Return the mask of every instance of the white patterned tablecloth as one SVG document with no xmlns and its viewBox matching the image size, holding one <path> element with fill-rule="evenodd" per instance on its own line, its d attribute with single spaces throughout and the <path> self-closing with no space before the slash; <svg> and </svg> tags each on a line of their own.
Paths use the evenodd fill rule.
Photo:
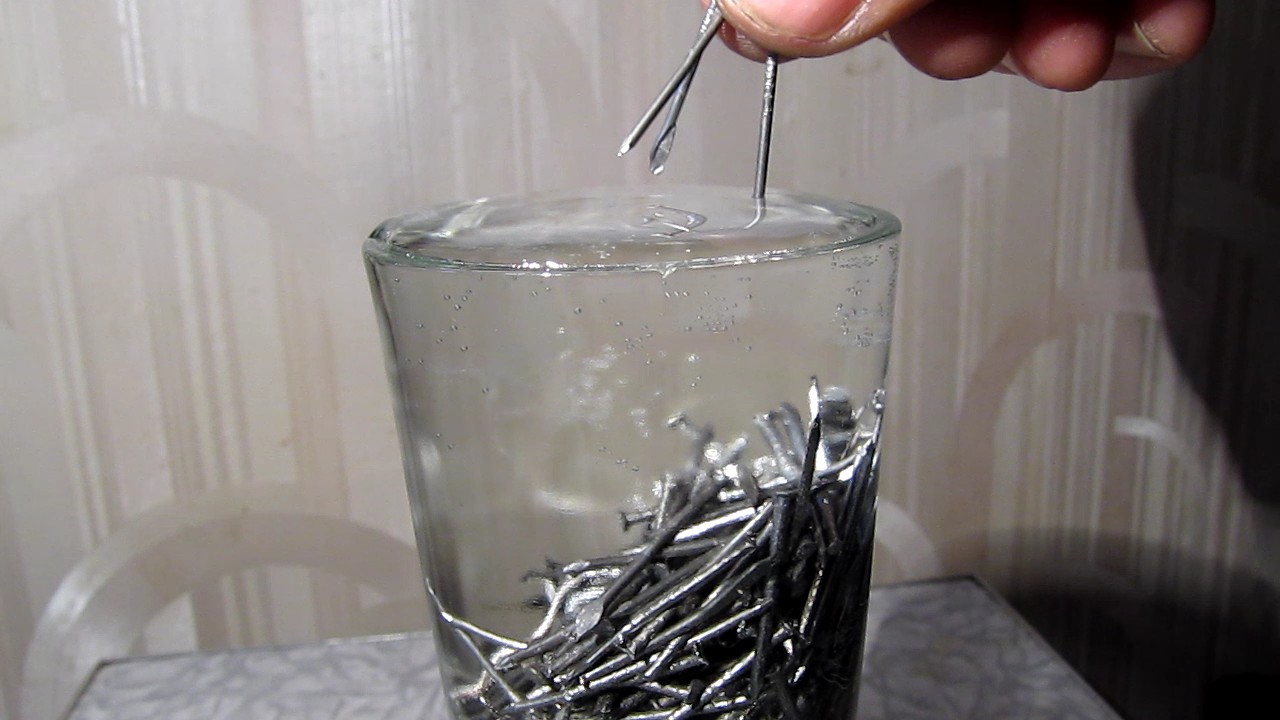
<svg viewBox="0 0 1280 720">
<path fill-rule="evenodd" d="M 998 596 L 974 578 L 956 578 L 873 588 L 858 720 L 1116 720 L 1120 718 Z M 67 720 L 337 720 L 448 720 L 431 637 L 426 633 L 278 648 L 267 648 L 119 660 L 106 663 L 94 673 Z"/>
</svg>

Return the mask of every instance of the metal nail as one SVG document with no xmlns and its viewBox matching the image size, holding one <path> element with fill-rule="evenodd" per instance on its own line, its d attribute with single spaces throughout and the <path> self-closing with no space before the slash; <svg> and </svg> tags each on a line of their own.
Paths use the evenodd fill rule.
<svg viewBox="0 0 1280 720">
<path fill-rule="evenodd" d="M 566 628 L 560 628 L 531 643 L 525 648 L 515 652 L 503 658 L 496 666 L 501 669 L 507 669 L 519 662 L 533 658 L 556 649 L 568 640 L 569 635 Z"/>
<path fill-rule="evenodd" d="M 649 509 L 633 512 L 621 511 L 619 513 L 623 530 L 628 531 L 636 525 L 652 523 L 656 517 L 656 511 Z"/>
<path fill-rule="evenodd" d="M 468 633 L 461 630 L 455 630 L 455 634 L 462 643 L 473 655 L 480 664 L 483 670 L 499 687 L 512 703 L 522 702 L 523 698 L 511 687 L 490 661 L 488 657 L 482 652 Z"/>
<path fill-rule="evenodd" d="M 441 608 L 438 613 L 442 620 L 459 631 L 476 636 L 500 646 L 517 650 L 524 650 L 528 644 L 486 630 L 455 616 Z"/>
<path fill-rule="evenodd" d="M 770 541 L 769 576 L 765 584 L 763 604 L 776 609 L 778 602 L 779 586 L 785 575 L 787 552 L 789 542 L 790 504 L 795 500 L 788 494 L 780 494 L 775 500 L 773 520 L 769 534 Z M 769 664 L 773 631 L 776 623 L 776 615 L 773 611 L 760 615 L 756 647 L 755 651 L 757 660 L 752 669 L 750 685 L 751 689 L 750 697 L 755 701 L 759 699 L 763 688 L 764 672 Z"/>
<path fill-rule="evenodd" d="M 665 645 L 676 637 L 686 635 L 694 631 L 699 627 L 704 627 L 737 598 L 745 587 L 753 584 L 765 576 L 769 568 L 765 561 L 758 561 L 730 575 L 729 579 L 717 586 L 706 598 L 699 609 L 672 626 L 652 640 L 656 644 Z M 638 652 L 644 649 L 636 640 L 633 644 L 633 649 Z"/>
<path fill-rule="evenodd" d="M 778 68 L 778 55 L 770 52 L 766 59 L 759 138 L 757 152 L 755 179 L 753 190 L 753 197 L 762 204 L 765 197 L 769 164 Z"/>
<path fill-rule="evenodd" d="M 596 649 L 597 645 L 593 639 L 587 639 L 586 641 L 569 645 L 563 652 L 547 660 L 547 670 L 549 674 L 556 675 L 565 671 L 591 652 Z"/>
<path fill-rule="evenodd" d="M 679 531 L 674 538 L 674 542 L 682 542 L 702 538 L 728 528 L 735 527 L 747 521 L 756 514 L 756 507 L 748 506 L 715 516 L 689 526 Z"/>
<path fill-rule="evenodd" d="M 732 537 L 723 546 L 699 571 L 660 598 L 652 605 L 637 611 L 633 616 L 617 633 L 622 640 L 633 635 L 641 625 L 658 613 L 676 603 L 688 593 L 704 585 L 721 573 L 729 569 L 734 561 L 744 552 L 750 549 L 749 543 L 759 531 L 768 521 L 772 506 L 772 502 L 764 502 L 756 512 L 755 516 Z"/>
<path fill-rule="evenodd" d="M 762 600 L 721 620 L 690 636 L 687 641 L 688 645 L 695 647 L 708 640 L 716 638 L 723 633 L 740 626 L 754 619 L 771 608 L 769 600 Z"/>
<path fill-rule="evenodd" d="M 631 150 L 647 130 L 661 110 L 667 103 L 685 77 L 692 73 L 698 64 L 701 56 L 723 22 L 723 16 L 714 2 L 708 12 L 713 12 L 712 21 L 701 34 L 684 61 L 645 112 L 641 119 L 624 140 L 617 155 L 622 156 Z"/>
<path fill-rule="evenodd" d="M 675 612 L 675 608 L 670 608 L 658 615 L 641 629 L 624 649 L 634 656 L 644 649 L 657 635 L 667 627 Z M 675 626 L 679 627 L 683 626 L 683 621 Z"/>
<path fill-rule="evenodd" d="M 739 437 L 727 444 L 715 442 L 707 442 L 703 449 L 703 460 L 709 467 L 723 470 L 739 461 L 748 444 L 748 440 L 744 437 Z"/>
<path fill-rule="evenodd" d="M 577 561 L 566 564 L 563 569 L 563 575 L 570 575 L 580 574 L 585 571 L 589 570 L 614 567 L 620 568 L 628 564 L 632 558 L 626 555 L 616 555 L 614 556 L 606 556 Z"/>
<path fill-rule="evenodd" d="M 790 485 L 790 481 L 782 474 L 777 462 L 773 456 L 764 456 L 753 460 L 754 468 L 749 472 L 758 492 L 762 495 L 773 495 L 780 491 L 785 491 Z M 754 505 L 758 505 L 758 500 L 751 502 L 745 491 L 740 487 L 722 489 L 717 496 L 718 502 L 727 503 L 749 501 Z"/>
<path fill-rule="evenodd" d="M 816 458 L 821 437 L 821 416 L 816 416 L 811 423 L 805 448 L 804 463 L 798 485 L 798 491 L 795 509 L 796 515 L 792 522 L 791 533 L 788 544 L 793 546 L 799 539 L 800 534 L 804 532 L 806 523 L 811 510 L 810 499 L 813 489 Z"/>
<path fill-rule="evenodd" d="M 707 685 L 706 689 L 700 696 L 696 702 L 687 702 L 683 704 L 668 716 L 669 720 L 684 720 L 697 714 L 701 711 L 706 701 L 718 698 L 727 685 L 744 674 L 755 660 L 755 652 L 751 651 L 728 666 L 724 672 Z"/>
<path fill-rule="evenodd" d="M 669 573 L 659 581 L 653 583 L 627 601 L 621 603 L 611 615 L 610 618 L 623 618 L 631 616 L 639 609 L 648 607 L 660 597 L 697 572 L 705 564 L 706 558 L 701 556 L 693 559 L 683 565 L 677 570 Z M 715 539 L 715 546 L 719 547 L 719 541 Z"/>
<path fill-rule="evenodd" d="M 788 444 L 779 433 L 774 423 L 777 413 L 770 412 L 763 415 L 756 416 L 754 422 L 772 451 L 778 472 L 790 483 L 798 482 L 800 478 L 800 469 L 797 465 L 789 449 Z"/>
<path fill-rule="evenodd" d="M 790 403 L 783 402 L 774 417 L 775 422 L 780 424 L 785 433 L 785 437 L 790 440 L 787 448 L 791 459 L 798 461 L 804 457 L 806 445 L 807 432 L 811 423 L 805 423 L 796 407 Z"/>
<path fill-rule="evenodd" d="M 824 570 L 823 566 L 817 566 L 814 578 L 809 587 L 801 613 L 799 631 L 800 637 L 810 638 L 813 627 L 814 611 L 816 602 L 823 584 L 824 576 Z"/>
<path fill-rule="evenodd" d="M 715 701 L 707 704 L 697 711 L 693 715 L 708 715 L 721 714 L 746 708 L 751 705 L 750 699 L 745 697 L 735 697 Z M 619 720 L 666 720 L 673 717 L 672 711 L 664 709 L 633 713 L 624 716 Z M 691 717 L 692 715 L 687 715 L 683 717 Z"/>
<path fill-rule="evenodd" d="M 641 552 L 623 572 L 601 599 L 600 603 L 602 616 L 608 613 L 620 598 L 621 594 L 631 580 L 644 569 L 653 558 L 677 535 L 679 531 L 708 502 L 715 496 L 719 489 L 715 484 L 707 483 L 695 490 L 695 494 L 667 525 L 655 530 L 654 536 Z"/>
<path fill-rule="evenodd" d="M 633 661 L 614 671 L 589 680 L 584 679 L 584 686 L 594 690 L 602 690 L 622 684 L 640 675 L 648 664 L 644 661 Z"/>
<path fill-rule="evenodd" d="M 652 659 L 643 674 L 643 678 L 651 680 L 662 676 L 671 665 L 678 653 L 684 648 L 686 642 L 684 637 L 678 637 L 673 639 L 658 653 Z"/>
<path fill-rule="evenodd" d="M 655 175 L 660 174 L 664 169 L 674 143 L 677 124 L 699 63 L 696 60 L 694 65 L 682 80 L 671 99 L 667 114 L 650 153 L 650 172 Z M 716 20 L 718 10 L 713 2 L 708 7 L 699 30 L 699 36 L 707 31 Z"/>
<path fill-rule="evenodd" d="M 568 684 L 575 681 L 589 684 L 623 667 L 635 662 L 635 660 L 624 655 L 620 654 L 606 661 L 580 671 L 575 675 L 571 675 L 572 670 L 556 680 L 562 684 Z"/>
<path fill-rule="evenodd" d="M 842 546 L 841 539 L 839 535 L 835 513 L 830 498 L 825 495 L 821 497 L 814 497 L 814 503 L 819 523 L 818 528 L 825 537 L 826 550 L 828 554 L 837 554 Z"/>
<path fill-rule="evenodd" d="M 672 516 L 676 514 L 685 504 L 688 499 L 690 488 L 690 478 L 685 474 L 665 473 L 660 484 L 659 497 L 654 519 L 652 524 L 656 528 L 662 528 L 670 525 Z"/>
<path fill-rule="evenodd" d="M 689 697 L 689 689 L 676 686 L 670 686 L 655 682 L 650 681 L 640 683 L 634 686 L 640 689 L 655 694 L 661 695 L 683 701 Z"/>
</svg>

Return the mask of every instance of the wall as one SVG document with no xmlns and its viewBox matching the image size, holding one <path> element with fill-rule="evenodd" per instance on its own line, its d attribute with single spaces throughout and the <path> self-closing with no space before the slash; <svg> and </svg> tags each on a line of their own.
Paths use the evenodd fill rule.
<svg viewBox="0 0 1280 720">
<path fill-rule="evenodd" d="M 145 652 L 297 641 L 369 631 L 368 611 L 415 571 L 400 549 L 412 541 L 387 390 L 358 245 L 378 220 L 415 207 L 474 196 L 591 185 L 750 181 L 760 69 L 714 46 L 701 70 L 667 174 L 654 181 L 640 157 L 612 158 L 618 141 L 684 53 L 699 20 L 693 2 L 298 0 L 272 3 L 0 0 L 0 467 L 0 716 L 19 717 L 23 697 L 51 693 L 50 676 L 85 670 L 39 644 L 74 623 L 76 598 L 98 587 L 117 593 L 102 618 L 83 646 Z M 1280 9 L 1258 0 L 1223 3 L 1212 51 L 1179 73 L 1061 96 L 1004 76 L 948 84 L 917 75 L 880 42 L 839 57 L 782 66 L 772 184 L 863 201 L 895 210 L 906 225 L 883 490 L 909 561 L 877 562 L 880 582 L 930 572 L 978 572 L 1003 590 L 1112 701 L 1134 718 L 1191 717 L 1239 672 L 1277 667 L 1278 536 L 1276 337 L 1280 169 L 1277 59 L 1263 45 L 1280 30 Z M 148 576 L 191 579 L 195 592 L 159 594 L 140 641 L 124 630 L 136 583 L 109 580 L 146 559 Z M 305 535 L 300 517 L 348 519 L 377 532 L 342 548 L 284 552 L 263 544 Z M 161 567 L 164 533 L 215 515 L 228 523 Z M 269 512 L 300 524 L 257 536 L 235 518 L 238 511 Z M 414 626 L 415 607 L 408 607 L 389 625 Z M 383 594 L 339 577 L 347 568 Z"/>
</svg>

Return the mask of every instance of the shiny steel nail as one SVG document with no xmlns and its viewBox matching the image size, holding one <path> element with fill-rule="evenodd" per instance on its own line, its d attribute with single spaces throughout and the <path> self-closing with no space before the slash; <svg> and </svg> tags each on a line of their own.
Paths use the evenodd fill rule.
<svg viewBox="0 0 1280 720">
<path fill-rule="evenodd" d="M 803 457 L 809 423 L 805 423 L 796 407 L 789 403 L 783 402 L 775 416 L 775 422 L 781 423 L 781 428 L 785 433 L 784 437 L 789 441 L 788 450 L 792 458 L 798 460 Z"/>
<path fill-rule="evenodd" d="M 789 542 L 790 504 L 795 500 L 788 494 L 782 494 L 775 499 L 773 522 L 770 527 L 769 536 L 770 541 L 769 576 L 765 585 L 763 603 L 771 607 L 777 607 L 779 587 L 784 578 Z M 760 616 L 755 653 L 757 660 L 753 665 L 750 684 L 752 701 L 758 700 L 763 689 L 764 674 L 771 657 L 771 644 L 776 618 L 773 611 Z"/>
<path fill-rule="evenodd" d="M 631 150 L 647 130 L 678 88 L 681 82 L 695 70 L 702 54 L 717 32 L 723 21 L 723 17 L 713 2 L 711 21 L 689 52 L 682 64 L 646 110 L 641 119 L 624 140 L 618 151 L 620 157 Z"/>
<path fill-rule="evenodd" d="M 502 675 L 494 666 L 486 655 L 482 652 L 468 633 L 460 630 L 454 630 L 457 637 L 480 664 L 483 670 L 508 698 L 513 703 L 523 702 L 523 698 L 509 685 Z"/>
<path fill-rule="evenodd" d="M 657 528 L 653 537 L 642 552 L 636 556 L 601 599 L 600 603 L 602 616 L 611 611 L 628 585 L 649 563 L 703 507 L 708 502 L 715 496 L 719 489 L 714 483 L 707 483 L 696 489 L 694 495 L 666 526 Z"/>
<path fill-rule="evenodd" d="M 668 574 L 660 580 L 651 584 L 628 600 L 620 604 L 610 617 L 619 619 L 631 616 L 639 609 L 649 606 L 665 593 L 697 572 L 706 561 L 701 558 L 695 558 L 682 566 L 677 570 Z"/>
<path fill-rule="evenodd" d="M 753 197 L 762 205 L 765 197 L 770 155 L 779 59 L 777 53 L 769 53 L 766 58 L 765 67 L 765 76 L 762 97 L 762 105 L 756 164 L 755 180 L 753 187 Z"/>
<path fill-rule="evenodd" d="M 748 506 L 730 512 L 707 519 L 684 528 L 675 535 L 674 542 L 680 542 L 703 538 L 709 535 L 716 534 L 725 529 L 734 527 L 748 521 L 755 513 L 757 508 Z"/>
<path fill-rule="evenodd" d="M 559 654 L 549 659 L 547 663 L 547 672 L 553 676 L 562 672 L 569 668 L 596 649 L 597 644 L 594 640 L 589 639 L 570 645 Z"/>
<path fill-rule="evenodd" d="M 500 646 L 516 650 L 522 650 L 528 645 L 519 641 L 488 631 L 458 617 L 444 610 L 438 610 L 440 618 L 461 633 L 465 633 L 476 636 Z"/>
<path fill-rule="evenodd" d="M 648 646 L 651 640 L 667 627 L 674 615 L 676 609 L 671 608 L 659 614 L 641 629 L 624 649 L 628 651 L 633 656 Z"/>
<path fill-rule="evenodd" d="M 555 589 L 550 598 L 550 603 L 546 614 L 543 620 L 531 635 L 531 640 L 537 640 L 548 634 L 552 628 L 562 621 L 568 600 L 576 594 L 581 586 L 590 582 L 615 580 L 621 575 L 622 569 L 615 567 L 597 567 L 584 570 L 567 578 Z"/>
<path fill-rule="evenodd" d="M 635 687 L 644 691 L 683 701 L 689 697 L 689 689 L 676 686 L 670 686 L 655 682 L 650 681 L 636 684 Z"/>
<path fill-rule="evenodd" d="M 756 534 L 767 523 L 772 507 L 772 502 L 764 502 L 751 521 L 746 524 L 695 574 L 661 597 L 652 605 L 637 611 L 633 616 L 618 632 L 619 639 L 623 640 L 634 635 L 641 625 L 658 613 L 675 604 L 687 594 L 703 586 L 718 575 L 729 569 L 734 561 L 750 548 L 749 544 Z"/>
<path fill-rule="evenodd" d="M 682 508 L 689 496 L 691 483 L 688 474 L 665 473 L 661 481 L 658 502 L 653 522 L 654 528 L 663 528 L 670 525 L 672 516 L 676 515 Z"/>
<path fill-rule="evenodd" d="M 658 175 L 664 170 L 673 146 L 678 121 L 698 66 L 697 60 L 689 72 L 683 77 L 669 103 L 667 114 L 656 138 L 650 154 L 650 170 L 652 174 Z M 708 7 L 699 30 L 699 36 L 708 31 L 713 23 L 717 22 L 718 9 L 713 2 Z"/>
<path fill-rule="evenodd" d="M 641 675 L 648 664 L 642 660 L 634 660 L 611 672 L 591 679 L 584 678 L 584 686 L 594 690 L 602 690 L 620 685 Z"/>
<path fill-rule="evenodd" d="M 794 546 L 806 528 L 811 508 L 810 500 L 813 488 L 816 458 L 822 429 L 820 417 L 815 417 L 809 428 L 802 470 L 798 483 L 798 490 L 795 508 L 795 516 L 792 521 L 791 531 L 788 546 Z"/>
<path fill-rule="evenodd" d="M 566 599 L 564 605 L 564 615 L 575 620 L 584 610 L 604 594 L 606 587 L 597 585 L 591 585 L 570 594 Z"/>
<path fill-rule="evenodd" d="M 653 509 L 640 510 L 642 511 L 630 512 L 622 511 L 619 513 L 623 530 L 628 531 L 633 527 L 637 525 L 650 523 L 656 518 L 656 513 Z"/>
<path fill-rule="evenodd" d="M 666 646 L 651 659 L 643 674 L 644 678 L 650 680 L 658 678 L 665 674 L 677 655 L 685 646 L 685 638 L 674 638 Z"/>
<path fill-rule="evenodd" d="M 588 667 L 581 665 L 569 670 L 563 675 L 556 678 L 557 682 L 563 685 L 567 685 L 573 682 L 579 682 L 583 684 L 588 684 L 636 661 L 623 654 L 619 654 L 604 662 Z"/>
<path fill-rule="evenodd" d="M 834 510 L 830 498 L 824 496 L 815 499 L 816 511 L 821 532 L 826 536 L 827 554 L 837 554 L 841 550 L 842 544 L 839 534 Z"/>
<path fill-rule="evenodd" d="M 787 443 L 779 433 L 774 423 L 775 413 L 767 413 L 754 419 L 755 424 L 772 452 L 778 472 L 791 483 L 798 483 L 800 476 L 800 469 L 792 456 Z"/>
<path fill-rule="evenodd" d="M 503 658 L 497 665 L 500 669 L 507 669 L 517 663 L 554 650 L 568 640 L 568 631 L 564 628 L 560 628 L 531 643 L 525 648 Z"/>
<path fill-rule="evenodd" d="M 717 699 L 728 685 L 743 675 L 751 666 L 755 659 L 755 652 L 747 652 L 743 657 L 729 665 L 724 672 L 709 683 L 696 702 L 687 702 L 681 705 L 669 716 L 670 720 L 684 720 L 701 712 L 708 701 Z M 722 711 L 717 708 L 716 712 Z"/>
<path fill-rule="evenodd" d="M 721 620 L 690 636 L 687 642 L 689 646 L 695 647 L 708 640 L 713 639 L 730 630 L 738 627 L 758 617 L 763 613 L 769 610 L 771 606 L 767 600 L 762 600 Z"/>
<path fill-rule="evenodd" d="M 767 561 L 758 561 L 738 571 L 717 587 L 709 594 L 697 610 L 669 628 L 653 640 L 655 644 L 664 645 L 677 636 L 687 635 L 708 624 L 735 600 L 739 598 L 746 587 L 754 584 L 764 577 L 768 571 Z M 633 641 L 633 647 L 637 652 L 643 650 L 643 646 Z"/>
<path fill-rule="evenodd" d="M 727 444 L 715 442 L 707 442 L 703 450 L 703 459 L 709 467 L 723 470 L 725 468 L 732 465 L 738 461 L 748 445 L 747 438 L 739 437 Z"/>
<path fill-rule="evenodd" d="M 799 622 L 799 633 L 802 638 L 810 638 L 813 627 L 814 613 L 816 602 L 823 584 L 824 576 L 824 570 L 823 566 L 817 566 L 815 575 L 811 582 L 802 610 Z"/>
</svg>

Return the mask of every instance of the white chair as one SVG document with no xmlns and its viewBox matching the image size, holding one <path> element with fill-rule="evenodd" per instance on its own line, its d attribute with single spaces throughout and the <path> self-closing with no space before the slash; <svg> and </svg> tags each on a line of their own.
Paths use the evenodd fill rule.
<svg viewBox="0 0 1280 720">
<path fill-rule="evenodd" d="M 385 601 L 354 619 L 347 635 L 426 628 L 428 615 L 416 551 L 412 546 L 374 528 L 345 519 L 302 511 L 292 492 L 258 493 L 251 497 L 222 494 L 160 508 L 138 518 L 82 560 L 58 586 L 39 621 L 25 660 L 21 693 L 22 720 L 54 720 L 62 716 L 93 669 L 104 660 L 127 655 L 154 616 L 178 598 L 234 572 L 269 566 L 294 566 L 323 570 L 375 590 Z"/>
</svg>

